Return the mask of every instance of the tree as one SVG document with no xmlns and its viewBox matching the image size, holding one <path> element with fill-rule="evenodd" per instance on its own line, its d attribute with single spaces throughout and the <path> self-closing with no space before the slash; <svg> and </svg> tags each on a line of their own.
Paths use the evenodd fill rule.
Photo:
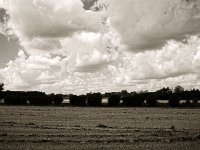
<svg viewBox="0 0 200 150">
<path fill-rule="evenodd" d="M 12 94 L 14 95 L 11 94 L 10 96 L 6 96 L 4 100 L 4 103 L 7 105 L 26 105 L 27 103 L 27 97 L 20 95 L 16 95 Z"/>
<path fill-rule="evenodd" d="M 174 89 L 174 93 L 177 93 L 184 92 L 184 88 L 181 86 L 176 86 Z"/>
<path fill-rule="evenodd" d="M 77 100 L 77 95 L 70 94 L 69 97 L 69 102 L 71 105 L 72 106 L 77 106 L 78 105 Z"/>
<path fill-rule="evenodd" d="M 187 92 L 185 92 L 183 87 L 181 86 L 176 86 L 174 89 L 174 94 L 175 92 L 176 96 L 180 97 L 178 98 L 182 100 L 187 98 L 186 97 L 186 95 L 185 97 L 186 93 Z"/>
<path fill-rule="evenodd" d="M 129 95 L 122 98 L 124 105 L 129 107 L 134 106 L 141 107 L 143 105 L 145 98 L 143 94 L 133 93 Z"/>
<path fill-rule="evenodd" d="M 157 91 L 156 90 L 156 94 L 158 98 L 158 99 L 162 100 L 166 100 L 169 99 L 169 98 L 172 93 L 172 91 L 169 87 L 165 88 L 165 87 L 161 89 Z"/>
<path fill-rule="evenodd" d="M 186 106 L 190 106 L 191 104 L 190 100 L 187 99 L 185 102 Z"/>
<path fill-rule="evenodd" d="M 86 96 L 84 95 L 77 96 L 77 95 L 70 94 L 69 97 L 70 104 L 73 106 L 86 106 Z"/>
<path fill-rule="evenodd" d="M 3 92 L 2 92 L 4 89 L 4 84 L 2 83 L 0 83 L 0 102 L 3 97 Z"/>
<path fill-rule="evenodd" d="M 0 91 L 3 91 L 4 89 L 4 84 L 2 83 L 0 83 Z"/>
<path fill-rule="evenodd" d="M 124 97 L 128 96 L 130 94 L 126 91 L 128 90 L 122 90 L 121 93 L 121 99 Z"/>
<path fill-rule="evenodd" d="M 195 99 L 193 100 L 192 101 L 193 104 L 198 104 L 198 99 Z"/>
<path fill-rule="evenodd" d="M 59 105 L 63 102 L 63 98 L 62 95 L 58 94 L 56 94 L 56 95 L 52 93 L 52 94 L 49 95 L 49 99 L 51 99 L 51 100 L 54 104 L 55 105 Z"/>
<path fill-rule="evenodd" d="M 109 99 L 108 100 L 108 105 L 112 107 L 117 106 L 119 105 L 120 101 L 121 97 L 120 99 L 120 94 L 115 94 L 117 93 L 110 95 Z"/>
<path fill-rule="evenodd" d="M 38 95 L 34 96 L 30 96 L 29 99 L 29 103 L 32 105 L 37 105 L 42 106 L 51 105 L 53 101 L 52 102 L 52 98 L 46 95 Z"/>
<path fill-rule="evenodd" d="M 157 104 L 157 96 L 154 94 L 150 94 L 146 99 L 146 104 L 147 102 L 148 106 L 153 107 Z"/>
<path fill-rule="evenodd" d="M 86 95 L 87 99 L 87 104 L 90 106 L 101 106 L 102 104 L 102 97 L 101 93 L 89 93 Z"/>
<path fill-rule="evenodd" d="M 180 98 L 175 94 L 172 94 L 170 97 L 168 103 L 169 101 L 169 106 L 172 107 L 178 107 L 180 102 Z"/>
</svg>

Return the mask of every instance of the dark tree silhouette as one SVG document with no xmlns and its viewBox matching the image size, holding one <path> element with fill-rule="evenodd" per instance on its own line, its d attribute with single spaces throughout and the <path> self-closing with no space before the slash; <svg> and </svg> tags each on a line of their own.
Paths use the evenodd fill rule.
<svg viewBox="0 0 200 150">
<path fill-rule="evenodd" d="M 12 95 L 10 96 L 6 96 L 4 100 L 4 101 L 6 105 L 26 105 L 27 103 L 27 97 L 18 95 Z"/>
<path fill-rule="evenodd" d="M 120 104 L 120 100 L 124 100 L 123 101 L 124 106 L 138 106 L 136 107 L 142 106 L 146 98 L 146 102 L 148 106 L 155 106 L 157 102 L 158 98 L 160 100 L 168 100 L 168 102 L 169 106 L 174 107 L 178 107 L 181 99 L 187 101 L 181 106 L 199 106 L 198 101 L 200 98 L 200 91 L 197 89 L 186 90 L 184 91 L 183 87 L 179 86 L 176 87 L 173 91 L 167 87 L 168 88 L 163 88 L 155 92 L 149 92 L 147 91 L 138 93 L 134 92 L 129 93 L 125 90 L 122 90 L 122 91 L 118 93 L 114 92 L 109 92 L 104 94 L 98 93 L 89 93 L 86 95 L 79 95 L 81 96 L 74 95 L 62 95 L 57 94 L 57 95 L 53 94 L 47 95 L 43 92 L 33 91 L 26 92 L 20 91 L 3 91 L 4 84 L 0 84 L 0 100 L 2 100 L 3 99 L 5 104 L 10 105 L 24 105 L 28 104 L 33 105 L 41 105 L 43 106 L 55 104 L 53 105 L 60 105 L 63 101 L 63 96 L 67 97 L 69 96 L 71 106 L 102 106 L 102 97 L 109 97 L 108 100 L 108 105 L 111 106 L 117 106 Z"/>
<path fill-rule="evenodd" d="M 73 106 L 86 106 L 86 96 L 84 95 L 77 96 L 77 95 L 70 94 L 69 97 L 70 104 Z"/>
<path fill-rule="evenodd" d="M 112 107 L 117 106 L 119 105 L 121 97 L 120 94 L 115 93 L 115 94 L 110 95 L 110 97 L 108 99 L 108 105 Z"/>
<path fill-rule="evenodd" d="M 125 106 L 138 106 L 139 107 L 143 105 L 145 98 L 143 95 L 144 94 L 133 93 L 135 94 L 131 94 L 122 98 L 123 102 Z"/>
<path fill-rule="evenodd" d="M 56 95 L 52 93 L 52 94 L 49 95 L 49 99 L 52 99 L 50 100 L 54 103 L 53 104 L 58 106 L 59 105 L 63 102 L 63 98 L 62 95 L 56 94 Z"/>
<path fill-rule="evenodd" d="M 78 104 L 77 100 L 77 96 L 72 94 L 70 94 L 69 97 L 69 103 L 73 106 L 77 106 Z"/>
<path fill-rule="evenodd" d="M 176 86 L 174 89 L 174 93 L 177 93 L 185 91 L 183 90 L 185 89 L 181 86 Z"/>
<path fill-rule="evenodd" d="M 37 105 L 42 106 L 51 105 L 53 101 L 52 102 L 52 98 L 46 95 L 47 94 L 41 95 L 37 94 L 39 95 L 34 95 L 29 97 L 29 100 L 28 100 L 31 105 Z"/>
<path fill-rule="evenodd" d="M 3 98 L 3 96 L 4 84 L 3 83 L 0 83 L 0 103 Z"/>
<path fill-rule="evenodd" d="M 60 95 L 55 95 L 53 101 L 55 105 L 60 105 L 63 101 L 63 97 Z"/>
<path fill-rule="evenodd" d="M 167 88 L 163 88 L 157 91 L 156 90 L 156 94 L 158 98 L 158 99 L 163 100 L 168 100 L 171 94 L 172 94 L 172 90 L 168 87 Z"/>
<path fill-rule="evenodd" d="M 188 98 L 185 102 L 186 106 L 190 106 L 191 104 L 190 100 Z"/>
<path fill-rule="evenodd" d="M 190 93 L 191 97 L 190 96 L 191 100 L 192 100 L 197 103 L 198 103 L 198 101 L 200 98 L 200 91 L 197 89 L 198 90 L 194 89 L 192 90 L 191 91 L 191 95 Z"/>
<path fill-rule="evenodd" d="M 170 107 L 178 107 L 180 102 L 180 98 L 175 94 L 172 94 L 170 97 L 168 102 Z"/>
<path fill-rule="evenodd" d="M 0 92 L 4 90 L 4 84 L 2 83 L 0 83 Z"/>
<path fill-rule="evenodd" d="M 78 98 L 80 102 L 80 106 L 86 106 L 86 103 L 87 99 L 86 95 L 79 95 Z"/>
<path fill-rule="evenodd" d="M 153 94 L 151 94 L 146 98 L 146 102 L 148 106 L 153 107 L 157 104 L 157 95 Z"/>
<path fill-rule="evenodd" d="M 198 103 L 198 99 L 193 99 L 192 102 L 193 104 L 197 104 Z"/>
<path fill-rule="evenodd" d="M 125 97 L 129 95 L 130 94 L 126 91 L 128 90 L 122 90 L 120 94 L 121 94 L 121 98 L 122 100 L 124 96 Z"/>
<path fill-rule="evenodd" d="M 89 93 L 85 96 L 87 96 L 87 104 L 90 106 L 101 106 L 102 104 L 102 97 L 101 93 Z"/>
</svg>

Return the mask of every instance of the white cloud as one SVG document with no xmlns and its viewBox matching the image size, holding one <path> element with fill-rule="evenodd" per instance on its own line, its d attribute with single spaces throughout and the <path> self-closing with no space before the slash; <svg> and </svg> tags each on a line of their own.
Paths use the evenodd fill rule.
<svg viewBox="0 0 200 150">
<path fill-rule="evenodd" d="M 107 37 L 107 34 L 105 35 L 97 33 L 85 32 L 79 34 L 75 34 L 72 38 L 67 38 L 62 40 L 61 42 L 62 48 L 60 52 L 65 56 L 67 57 L 70 68 L 75 71 L 86 71 L 93 72 L 98 70 L 102 68 L 102 67 L 106 67 L 106 65 L 115 61 L 118 59 L 118 55 L 119 53 L 113 48 L 109 49 L 107 45 L 114 45 L 109 40 Z"/>
<path fill-rule="evenodd" d="M 198 57 L 200 42 L 200 38 L 194 37 L 192 37 L 188 39 L 187 44 L 180 42 L 171 41 L 167 44 L 160 50 L 151 51 L 147 51 L 143 53 L 137 53 L 135 54 L 128 52 L 124 58 L 120 72 L 126 72 L 125 74 L 131 77 L 128 78 L 131 79 L 136 80 L 149 79 L 162 79 L 170 77 L 174 77 L 182 75 L 199 73 L 200 71 L 197 65 L 194 65 L 197 61 L 200 58 Z"/>
<path fill-rule="evenodd" d="M 104 0 L 104 2 L 109 4 L 108 11 L 108 16 L 112 27 L 117 30 L 120 36 L 122 43 L 127 46 L 127 49 L 134 51 L 158 48 L 163 46 L 166 42 L 166 41 L 171 39 L 180 40 L 184 39 L 186 35 L 200 34 L 200 1 L 176 0 L 144 0 L 140 1 L 136 0 Z"/>
<path fill-rule="evenodd" d="M 60 0 L 56 1 L 52 0 L 42 0 L 44 1 L 36 0 L 7 0 L 2 2 L 1 8 L 5 9 L 8 16 L 7 22 L 0 27 L 2 33 L 10 35 L 15 35 L 19 38 L 20 44 L 26 51 L 31 53 L 36 50 L 51 51 L 56 51 L 61 48 L 60 40 L 71 37 L 75 34 L 78 34 L 82 32 L 99 32 L 103 29 L 102 24 L 102 19 L 99 13 L 84 10 L 83 3 L 79 0 Z"/>
<path fill-rule="evenodd" d="M 3 8 L 7 10 L 7 14 L 8 14 L 10 18 L 8 22 L 8 26 L 13 29 L 15 34 L 19 37 L 24 38 L 46 37 L 62 37 L 69 36 L 76 32 L 83 31 L 99 31 L 101 18 L 98 17 L 96 13 L 92 12 L 86 12 L 83 8 L 83 3 L 79 0 L 60 0 L 56 1 L 52 0 L 42 0 L 44 1 L 36 0 L 5 0 L 4 3 Z"/>
<path fill-rule="evenodd" d="M 118 91 L 125 89 L 130 91 L 137 90 L 155 90 L 165 86 L 173 87 L 179 84 L 188 88 L 195 87 L 200 89 L 200 38 L 198 37 L 200 26 L 200 1 L 173 0 L 145 0 L 141 1 L 135 0 L 101 0 L 109 4 L 108 9 L 102 12 L 84 11 L 83 4 L 80 0 L 45 0 L 41 1 L 37 0 L 5 0 L 0 2 L 0 7 L 4 8 L 9 16 L 7 24 L 2 24 L 2 30 L 13 34 L 18 37 L 21 45 L 21 49 L 15 59 L 9 62 L 5 68 L 0 69 L 0 76 L 2 76 L 6 89 L 15 90 L 38 90 L 48 92 L 74 93 L 97 92 Z M 107 21 L 103 26 L 101 18 L 107 16 Z"/>
<path fill-rule="evenodd" d="M 45 73 L 47 73 L 54 76 L 54 80 L 58 76 L 56 72 L 56 71 L 60 70 L 60 59 L 59 57 L 51 58 L 52 57 L 47 55 L 45 56 L 39 56 L 41 55 L 33 56 L 26 56 L 26 54 L 21 50 L 20 52 L 19 50 L 18 56 L 14 61 L 10 61 L 7 65 L 9 65 L 5 68 L 0 70 L 0 73 L 4 79 L 5 84 L 8 89 L 15 89 L 20 86 L 33 87 L 37 84 L 39 84 L 43 82 L 40 78 L 44 79 L 41 76 Z"/>
</svg>

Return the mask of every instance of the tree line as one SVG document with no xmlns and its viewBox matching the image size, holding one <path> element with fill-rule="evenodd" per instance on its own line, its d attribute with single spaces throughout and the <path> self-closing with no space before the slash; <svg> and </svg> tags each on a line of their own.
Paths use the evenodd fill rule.
<svg viewBox="0 0 200 150">
<path fill-rule="evenodd" d="M 200 98 L 200 91 L 197 89 L 188 90 L 184 90 L 181 86 L 177 86 L 174 90 L 171 90 L 168 86 L 167 88 L 163 88 L 154 92 L 150 92 L 146 91 L 142 92 L 132 92 L 130 93 L 125 90 L 123 90 L 120 92 L 112 92 L 103 94 L 99 93 L 88 93 L 84 95 L 78 95 L 70 94 L 66 96 L 69 98 L 69 102 L 71 106 L 102 106 L 102 99 L 106 97 L 108 99 L 107 104 L 107 106 L 114 107 L 120 106 L 133 107 L 137 107 L 146 106 L 153 107 L 157 105 L 158 104 L 158 100 L 168 100 L 168 106 L 173 107 L 178 107 L 180 104 L 180 100 L 185 100 L 185 106 L 197 106 L 198 102 Z M 58 105 L 62 104 L 64 95 L 60 94 L 50 94 L 48 95 L 43 92 L 32 91 L 28 92 L 18 91 L 3 91 L 3 84 L 0 84 L 0 100 L 4 100 L 2 101 L 7 105 L 44 105 L 42 106 L 51 105 Z"/>
<path fill-rule="evenodd" d="M 29 92 L 13 91 L 1 91 L 0 94 L 0 100 L 3 100 L 3 104 L 4 103 L 7 105 L 28 105 L 26 104 L 33 105 L 43 106 L 50 105 L 59 105 L 63 102 L 63 98 L 62 95 L 58 94 L 52 94 L 48 95 L 42 92 L 33 91 Z"/>
</svg>

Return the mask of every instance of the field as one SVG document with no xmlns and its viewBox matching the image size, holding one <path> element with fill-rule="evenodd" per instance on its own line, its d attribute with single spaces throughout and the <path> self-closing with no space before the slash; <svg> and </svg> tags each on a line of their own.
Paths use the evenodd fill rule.
<svg viewBox="0 0 200 150">
<path fill-rule="evenodd" d="M 22 106 L 0 106 L 0 149 L 42 149 L 40 150 L 49 149 L 98 149 L 132 149 L 136 150 L 147 149 L 164 149 L 187 150 L 200 149 L 200 109 L 162 108 L 127 108 L 123 107 L 119 108 L 112 108 L 104 107 L 100 108 L 90 107 L 44 107 Z"/>
</svg>

